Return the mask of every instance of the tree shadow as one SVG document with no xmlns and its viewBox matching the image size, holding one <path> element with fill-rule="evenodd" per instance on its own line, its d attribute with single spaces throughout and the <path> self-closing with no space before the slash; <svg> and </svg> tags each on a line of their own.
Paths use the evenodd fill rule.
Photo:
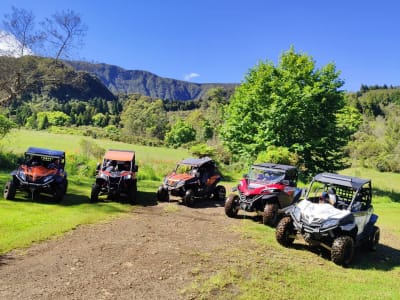
<svg viewBox="0 0 400 300">
<path fill-rule="evenodd" d="M 387 191 L 379 189 L 374 187 L 373 190 L 373 195 L 379 197 L 386 197 L 390 198 L 390 200 L 396 203 L 400 203 L 400 193 L 392 191 Z"/>
</svg>

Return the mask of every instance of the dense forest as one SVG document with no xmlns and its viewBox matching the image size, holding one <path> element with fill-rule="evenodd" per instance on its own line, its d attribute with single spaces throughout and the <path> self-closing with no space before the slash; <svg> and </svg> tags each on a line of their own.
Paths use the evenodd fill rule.
<svg viewBox="0 0 400 300">
<path fill-rule="evenodd" d="M 23 127 L 39 130 L 58 130 L 148 145 L 190 148 L 195 155 L 211 155 L 221 162 L 230 164 L 239 162 L 242 166 L 256 160 L 266 160 L 299 165 L 304 172 L 333 171 L 351 165 L 359 165 L 384 171 L 400 172 L 400 88 L 383 86 L 362 86 L 358 93 L 346 93 L 340 89 L 343 84 L 333 64 L 317 69 L 312 58 L 291 49 L 282 55 L 279 63 L 275 65 L 267 61 L 250 69 L 244 81 L 234 89 L 223 87 L 211 87 L 199 98 L 183 101 L 155 98 L 141 94 L 111 93 L 101 80 L 86 72 L 76 70 L 69 65 L 53 59 L 28 56 L 20 58 L 0 57 L 0 97 L 2 101 L 0 120 L 1 134 L 5 134 L 13 127 Z"/>
</svg>

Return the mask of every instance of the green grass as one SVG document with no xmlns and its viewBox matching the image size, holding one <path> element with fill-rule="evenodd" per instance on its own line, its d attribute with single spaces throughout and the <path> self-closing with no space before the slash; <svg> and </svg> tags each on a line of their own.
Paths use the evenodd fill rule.
<svg viewBox="0 0 400 300">
<path fill-rule="evenodd" d="M 329 253 L 308 247 L 300 240 L 295 242 L 293 248 L 284 248 L 275 241 L 275 229 L 259 224 L 248 218 L 238 220 L 238 227 L 231 229 L 240 233 L 252 245 L 249 250 L 238 250 L 233 243 L 231 248 L 224 251 L 225 263 L 221 263 L 220 271 L 210 277 L 204 277 L 200 274 L 190 287 L 183 290 L 183 294 L 194 295 L 199 299 L 400 299 L 400 291 L 398 281 L 400 274 L 400 227 L 398 223 L 400 211 L 399 191 L 400 174 L 382 173 L 373 170 L 357 169 L 347 169 L 340 173 L 367 178 L 371 178 L 374 188 L 374 208 L 379 217 L 377 225 L 381 228 L 381 241 L 376 252 L 358 249 L 352 265 L 346 269 L 331 263 Z"/>
<path fill-rule="evenodd" d="M 61 204 L 53 204 L 50 198 L 42 197 L 38 200 L 33 201 L 24 193 L 17 193 L 15 201 L 7 201 L 0 197 L 0 255 L 13 249 L 26 247 L 35 242 L 58 236 L 72 229 L 81 224 L 95 223 L 119 216 L 134 209 L 131 205 L 122 203 L 112 202 L 89 203 L 89 197 L 94 177 L 69 176 L 69 186 L 67 195 Z M 189 156 L 187 150 L 149 147 L 95 139 L 75 135 L 50 133 L 42 131 L 14 130 L 0 141 L 0 149 L 5 152 L 9 151 L 22 156 L 25 150 L 30 146 L 42 147 L 66 151 L 68 165 L 68 154 L 80 154 L 80 140 L 85 139 L 92 141 L 105 149 L 130 149 L 136 151 L 136 158 L 139 165 L 138 202 L 145 205 L 155 203 L 155 192 L 160 184 L 160 180 L 167 172 L 173 168 L 177 161 Z M 2 193 L 5 182 L 10 178 L 9 172 L 0 169 L 0 189 Z"/>
<path fill-rule="evenodd" d="M 81 224 L 85 224 L 94 223 L 112 218 L 132 210 L 132 205 L 113 202 L 97 203 L 95 204 L 89 203 L 88 191 L 90 191 L 92 180 L 81 178 L 70 178 L 68 194 L 60 204 L 52 203 L 52 199 L 42 196 L 37 200 L 33 201 L 27 197 L 27 193 L 18 192 L 14 201 L 10 201 L 4 200 L 1 196 L 0 203 L 0 254 L 10 251 L 12 249 L 26 247 L 33 242 L 39 241 L 60 235 L 72 229 Z M 0 174 L 0 181 L 2 188 L 6 180 L 11 177 L 7 174 Z"/>
<path fill-rule="evenodd" d="M 215 275 L 206 278 L 199 275 L 196 281 L 183 293 L 194 294 L 200 299 L 361 299 L 399 299 L 400 291 L 398 287 L 398 279 L 400 275 L 400 249 L 386 244 L 380 245 L 377 252 L 358 250 L 353 265 L 347 268 L 337 266 L 329 260 L 329 254 L 324 252 L 312 251 L 301 242 L 297 240 L 293 247 L 288 249 L 280 246 L 275 240 L 275 229 L 257 223 L 250 219 L 238 220 L 238 225 L 235 230 L 240 232 L 252 246 L 247 250 L 239 250 L 233 245 L 224 252 L 225 263 Z M 382 223 L 381 230 L 389 230 Z"/>
<path fill-rule="evenodd" d="M 191 286 L 185 288 L 183 294 L 195 295 L 195 299 L 375 299 L 400 299 L 398 283 L 400 276 L 400 227 L 398 223 L 400 212 L 400 174 L 382 173 L 365 169 L 348 169 L 340 173 L 372 179 L 375 211 L 379 215 L 378 224 L 381 229 L 381 243 L 376 252 L 357 251 L 354 263 L 348 269 L 337 266 L 329 260 L 329 255 L 312 251 L 302 243 L 296 241 L 294 247 L 287 249 L 278 245 L 275 239 L 275 229 L 257 223 L 250 219 L 237 220 L 237 227 L 231 229 L 240 232 L 241 238 L 251 244 L 248 250 L 238 248 L 233 240 L 231 247 L 225 250 L 217 272 L 213 276 L 203 277 L 201 265 L 191 271 L 197 277 Z M 113 202 L 90 204 L 88 198 L 93 178 L 84 178 L 76 176 L 70 178 L 69 193 L 61 204 L 32 201 L 19 194 L 15 201 L 0 200 L 0 255 L 12 249 L 26 247 L 34 242 L 58 236 L 82 224 L 101 222 L 128 212 L 135 208 L 129 205 Z M 139 170 L 148 173 L 147 180 L 138 180 L 139 204 L 155 204 L 155 192 L 159 184 L 159 173 L 172 168 L 176 161 L 188 156 L 187 151 L 124 144 L 102 140 L 95 140 L 84 137 L 93 141 L 103 148 L 132 149 L 136 151 L 139 164 Z M 22 130 L 13 132 L 0 142 L 0 148 L 22 154 L 29 145 L 65 150 L 69 153 L 78 153 L 80 141 L 83 137 Z M 9 173 L 0 170 L 0 188 L 9 179 Z M 180 213 L 175 205 L 164 208 L 167 213 Z M 238 181 L 224 182 L 228 192 Z M 206 258 L 214 254 L 199 252 Z"/>
<path fill-rule="evenodd" d="M 159 180 L 173 169 L 177 161 L 181 160 L 189 156 L 189 152 L 184 149 L 173 149 L 162 147 L 154 147 L 130 144 L 101 139 L 94 139 L 90 137 L 85 137 L 77 135 L 51 133 L 42 131 L 24 130 L 12 130 L 4 139 L 0 140 L 0 149 L 22 155 L 26 151 L 29 146 L 41 147 L 65 151 L 68 165 L 68 154 L 80 154 L 80 143 L 83 139 L 91 141 L 104 149 L 111 149 L 132 150 L 136 152 L 136 162 L 139 166 L 139 171 L 138 175 L 141 180 L 141 174 L 148 173 L 153 180 Z"/>
</svg>

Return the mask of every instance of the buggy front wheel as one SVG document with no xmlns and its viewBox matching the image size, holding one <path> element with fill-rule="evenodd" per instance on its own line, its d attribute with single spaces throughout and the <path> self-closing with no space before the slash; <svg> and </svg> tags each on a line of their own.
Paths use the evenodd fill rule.
<svg viewBox="0 0 400 300">
<path fill-rule="evenodd" d="M 95 183 L 92 187 L 90 201 L 93 203 L 98 202 L 98 199 L 100 191 L 100 185 L 96 184 Z"/>
<path fill-rule="evenodd" d="M 169 196 L 167 188 L 166 190 L 162 185 L 160 186 L 159 187 L 157 191 L 157 200 L 160 202 L 168 202 L 169 200 Z"/>
<path fill-rule="evenodd" d="M 333 241 L 331 252 L 331 259 L 335 264 L 339 265 L 346 266 L 352 261 L 354 253 L 354 239 L 349 236 L 340 236 Z"/>
<path fill-rule="evenodd" d="M 224 208 L 225 209 L 225 213 L 227 216 L 232 218 L 237 216 L 239 209 L 239 196 L 234 194 L 230 194 L 226 200 Z"/>
<path fill-rule="evenodd" d="M 183 198 L 184 202 L 185 205 L 189 207 L 193 207 L 194 205 L 193 190 L 189 189 L 191 190 L 187 190 Z"/>
<path fill-rule="evenodd" d="M 276 239 L 278 243 L 285 247 L 290 247 L 293 243 L 295 238 L 296 232 L 293 225 L 293 221 L 291 217 L 287 215 L 287 217 L 282 218 L 277 225 L 276 230 Z"/>
<path fill-rule="evenodd" d="M 224 186 L 218 185 L 220 186 L 216 186 L 215 191 L 214 189 L 213 197 L 215 201 L 221 201 L 221 202 L 225 200 L 226 196 L 226 190 Z"/>
<path fill-rule="evenodd" d="M 10 200 L 14 199 L 15 197 L 16 192 L 16 188 L 15 184 L 13 180 L 11 180 L 7 182 L 4 188 L 4 195 L 3 195 L 5 199 Z"/>
<path fill-rule="evenodd" d="M 277 203 L 267 203 L 265 206 L 262 217 L 262 220 L 264 225 L 275 226 L 278 220 L 278 207 Z"/>
</svg>

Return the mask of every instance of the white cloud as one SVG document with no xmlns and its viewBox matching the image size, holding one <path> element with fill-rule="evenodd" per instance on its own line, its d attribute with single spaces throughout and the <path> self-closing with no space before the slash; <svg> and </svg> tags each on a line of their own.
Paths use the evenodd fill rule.
<svg viewBox="0 0 400 300">
<path fill-rule="evenodd" d="M 185 75 L 184 78 L 185 81 L 190 81 L 194 78 L 201 76 L 197 73 L 191 72 L 193 73 L 187 74 Z"/>
<path fill-rule="evenodd" d="M 0 31 L 0 56 L 7 56 L 20 57 L 22 46 L 22 45 L 15 37 L 15 36 L 5 31 L 1 30 Z M 32 55 L 33 53 L 31 49 L 25 47 L 24 51 L 24 55 Z"/>
</svg>

